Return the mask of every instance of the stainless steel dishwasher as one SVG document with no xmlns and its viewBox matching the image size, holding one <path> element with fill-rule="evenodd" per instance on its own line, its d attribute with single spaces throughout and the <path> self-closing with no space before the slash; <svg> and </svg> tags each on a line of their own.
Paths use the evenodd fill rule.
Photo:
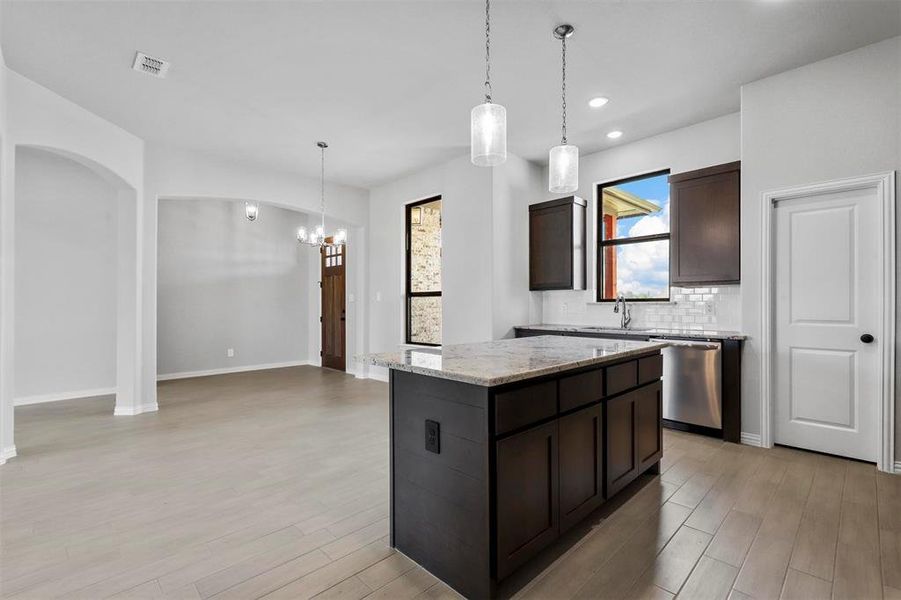
<svg viewBox="0 0 901 600">
<path fill-rule="evenodd" d="M 663 351 L 663 420 L 715 429 L 722 430 L 722 346 L 721 342 L 668 339 L 656 338 L 649 341 L 670 344 Z"/>
</svg>

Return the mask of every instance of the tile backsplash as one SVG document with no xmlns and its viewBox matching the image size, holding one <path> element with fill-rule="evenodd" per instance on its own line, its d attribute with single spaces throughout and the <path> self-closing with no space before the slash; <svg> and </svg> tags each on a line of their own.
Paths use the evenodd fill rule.
<svg viewBox="0 0 901 600">
<path fill-rule="evenodd" d="M 642 307 L 643 325 L 650 327 L 690 329 L 738 329 L 737 323 L 740 312 L 740 287 L 735 285 L 692 288 L 671 287 L 671 301 L 667 303 L 651 303 Z M 633 310 L 633 317 L 637 314 Z"/>
<path fill-rule="evenodd" d="M 739 284 L 691 288 L 672 287 L 670 302 L 631 302 L 632 327 L 676 328 L 683 329 L 715 329 L 737 331 L 741 330 L 741 297 Z M 593 303 L 593 291 L 578 292 L 568 291 L 543 292 L 541 315 L 540 321 L 546 323 L 603 326 L 619 326 L 619 316 L 613 312 L 613 303 Z"/>
</svg>

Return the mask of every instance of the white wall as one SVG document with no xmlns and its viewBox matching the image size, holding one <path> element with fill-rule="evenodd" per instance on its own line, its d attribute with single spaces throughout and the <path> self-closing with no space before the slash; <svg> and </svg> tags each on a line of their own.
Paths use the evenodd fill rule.
<svg viewBox="0 0 901 600">
<path fill-rule="evenodd" d="M 529 162 L 515 155 L 509 154 L 507 160 L 503 165 L 493 168 L 492 195 L 492 272 L 491 276 L 492 294 L 492 320 L 491 339 L 500 339 L 513 336 L 513 327 L 541 319 L 541 293 L 529 292 L 529 258 L 528 254 L 529 226 L 528 205 L 538 202 L 542 198 L 546 183 L 544 170 L 538 165 Z"/>
<path fill-rule="evenodd" d="M 540 312 L 528 287 L 528 205 L 537 201 L 542 183 L 542 168 L 509 153 L 507 163 L 489 170 L 473 166 L 467 155 L 370 190 L 369 264 L 370 268 L 369 288 L 370 352 L 391 351 L 404 342 L 405 227 L 404 208 L 406 204 L 438 195 L 442 196 L 442 344 L 450 344 L 492 340 L 512 335 L 512 327 L 528 321 Z M 373 369 L 373 373 L 384 375 L 379 369 Z"/>
<path fill-rule="evenodd" d="M 760 354 L 758 342 L 760 334 L 760 211 L 761 193 L 791 186 L 901 169 L 901 97 L 901 36 L 752 83 L 742 88 L 742 327 L 750 336 L 743 358 L 743 431 L 760 433 Z M 896 435 L 896 455 L 901 455 L 901 436 Z M 896 430 L 901 429 L 901 409 L 899 405 Z M 896 368 L 896 377 L 901 377 L 901 368 Z"/>
<path fill-rule="evenodd" d="M 585 291 L 559 291 L 543 292 L 543 305 L 542 322 L 549 323 L 607 325 L 618 325 L 619 316 L 614 314 L 610 304 L 595 303 L 596 265 L 595 255 L 597 202 L 595 196 L 596 184 L 667 169 L 673 174 L 740 160 L 740 114 L 734 113 L 725 116 L 585 156 L 580 159 L 579 188 L 575 194 L 588 200 L 588 273 L 589 289 Z M 742 329 L 736 293 L 723 295 L 722 306 L 717 306 L 718 328 L 735 330 Z M 646 311 L 653 309 L 649 304 L 635 304 L 632 308 L 634 326 L 643 326 Z M 545 191 L 545 200 L 553 197 Z M 547 190 L 546 180 L 540 189 Z"/>
<path fill-rule="evenodd" d="M 17 201 L 15 250 L 17 263 L 15 282 L 17 335 L 15 341 L 15 403 L 30 403 L 46 397 L 77 397 L 113 392 L 116 386 L 118 209 L 116 189 L 87 168 L 63 157 L 40 150 L 21 148 L 17 151 L 16 197 Z"/>
<path fill-rule="evenodd" d="M 199 372 L 304 362 L 308 359 L 309 313 L 308 290 L 312 288 L 309 273 L 309 249 L 298 246 L 295 237 L 297 228 L 307 223 L 307 215 L 273 206 L 263 206 L 258 220 L 252 223 L 244 219 L 244 203 L 226 200 L 204 199 L 200 200 L 161 200 L 159 204 L 158 299 L 158 371 L 162 377 Z M 234 357 L 227 357 L 227 348 L 234 348 Z"/>
<path fill-rule="evenodd" d="M 443 342 L 447 344 L 491 339 L 490 306 L 491 302 L 490 247 L 484 244 L 491 219 L 491 170 L 474 167 L 466 156 L 419 172 L 397 181 L 370 190 L 369 260 L 370 270 L 369 310 L 370 322 L 370 350 L 375 352 L 392 350 L 404 342 L 404 275 L 405 205 L 418 200 L 440 195 L 442 199 L 442 216 Z"/>
<path fill-rule="evenodd" d="M 14 160 L 9 160 L 14 151 L 8 135 L 7 115 L 8 111 L 8 71 L 0 48 L 0 465 L 4 464 L 8 458 L 15 456 L 13 433 L 14 364 L 12 359 L 14 338 L 9 328 L 13 310 L 14 289 L 8 289 L 13 279 L 12 258 L 14 246 L 13 232 L 14 214 L 14 180 L 13 176 Z M 0 5 L 0 21 L 4 12 Z"/>
<path fill-rule="evenodd" d="M 153 328 L 156 329 L 157 301 L 157 205 L 160 199 L 206 199 L 255 200 L 263 203 L 263 211 L 278 207 L 306 213 L 314 220 L 318 220 L 320 193 L 318 180 L 221 159 L 213 156 L 158 144 L 148 144 L 145 155 L 144 222 L 144 236 L 147 241 L 142 270 L 145 282 L 143 300 L 145 310 L 152 308 Z M 369 209 L 367 191 L 358 188 L 326 183 L 326 230 L 344 227 L 349 230 L 347 278 L 347 369 L 352 373 L 354 369 L 353 356 L 363 351 L 366 302 L 354 301 L 359 297 L 365 297 L 365 284 L 368 267 L 368 255 L 360 250 L 365 249 Z M 307 270 L 310 288 L 307 293 L 308 315 L 307 356 L 311 362 L 318 363 L 321 340 L 318 327 L 319 301 L 318 283 L 319 275 L 318 255 L 314 249 L 305 248 L 308 254 Z M 152 370 L 153 377 L 165 370 L 157 367 L 156 341 L 145 349 L 144 371 Z M 318 152 L 311 144 L 310 152 Z M 145 338 L 145 345 L 149 344 L 151 338 Z"/>
</svg>

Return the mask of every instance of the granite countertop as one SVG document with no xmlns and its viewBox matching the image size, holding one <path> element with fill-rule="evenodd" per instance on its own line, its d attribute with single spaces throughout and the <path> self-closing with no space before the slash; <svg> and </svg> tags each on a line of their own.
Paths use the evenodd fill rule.
<svg viewBox="0 0 901 600">
<path fill-rule="evenodd" d="M 664 348 L 667 344 L 625 340 L 567 337 L 548 335 L 468 344 L 450 345 L 439 348 L 408 348 L 395 352 L 367 355 L 360 359 L 369 364 L 482 386 L 491 387 L 591 365 L 601 365 Z"/>
<path fill-rule="evenodd" d="M 722 340 L 745 340 L 747 336 L 739 332 L 723 330 L 699 330 L 674 328 L 622 329 L 614 327 L 595 327 L 580 325 L 548 324 L 519 325 L 513 329 L 520 329 L 542 331 L 560 331 L 570 333 L 579 333 L 613 335 L 632 336 L 642 337 L 649 336 L 653 337 L 664 336 Z"/>
</svg>

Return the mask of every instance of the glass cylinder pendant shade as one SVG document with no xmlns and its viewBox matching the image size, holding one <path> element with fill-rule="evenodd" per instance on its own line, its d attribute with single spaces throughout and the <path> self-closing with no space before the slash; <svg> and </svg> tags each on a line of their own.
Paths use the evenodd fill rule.
<svg viewBox="0 0 901 600">
<path fill-rule="evenodd" d="M 308 230 L 304 227 L 300 227 L 297 232 L 297 238 L 298 242 L 305 243 L 308 239 Z"/>
<path fill-rule="evenodd" d="M 471 110 L 471 162 L 477 166 L 494 166 L 504 163 L 507 155 L 506 142 L 506 109 L 501 105 L 487 102 L 478 105 Z"/>
<path fill-rule="evenodd" d="M 549 153 L 549 191 L 553 193 L 572 193 L 578 189 L 579 150 L 577 146 L 566 144 L 552 147 Z"/>
</svg>

